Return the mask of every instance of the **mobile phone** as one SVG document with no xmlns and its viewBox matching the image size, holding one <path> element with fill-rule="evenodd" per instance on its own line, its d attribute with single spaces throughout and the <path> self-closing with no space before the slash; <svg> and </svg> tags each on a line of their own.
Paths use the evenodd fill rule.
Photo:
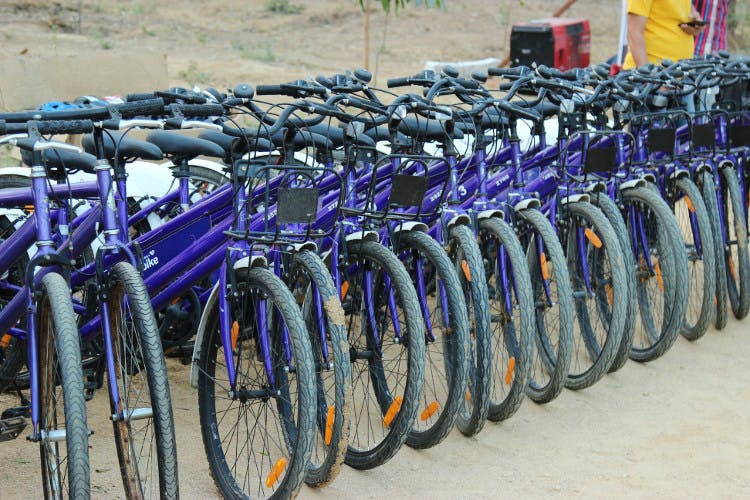
<svg viewBox="0 0 750 500">
<path fill-rule="evenodd" d="M 693 28 L 705 26 L 707 23 L 707 21 L 701 20 L 692 20 L 690 21 L 678 24 L 684 24 Z"/>
</svg>

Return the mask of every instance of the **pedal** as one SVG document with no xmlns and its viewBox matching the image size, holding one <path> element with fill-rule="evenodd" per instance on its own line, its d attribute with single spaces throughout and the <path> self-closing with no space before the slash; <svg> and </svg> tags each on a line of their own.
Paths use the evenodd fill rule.
<svg viewBox="0 0 750 500">
<path fill-rule="evenodd" d="M 23 406 L 8 408 L 2 412 L 2 415 L 0 415 L 0 419 L 5 420 L 17 418 L 19 417 L 24 418 L 31 418 L 30 403 L 22 401 Z"/>
<path fill-rule="evenodd" d="M 86 401 L 90 401 L 94 396 L 96 391 L 100 386 L 98 374 L 98 370 L 94 368 L 83 368 L 84 388 L 84 397 Z"/>
<path fill-rule="evenodd" d="M 18 416 L 7 418 L 3 417 L 0 421 L 0 442 L 16 439 L 25 428 L 27 424 L 27 420 L 23 416 Z M 3 412 L 4 415 L 7 412 Z"/>
</svg>

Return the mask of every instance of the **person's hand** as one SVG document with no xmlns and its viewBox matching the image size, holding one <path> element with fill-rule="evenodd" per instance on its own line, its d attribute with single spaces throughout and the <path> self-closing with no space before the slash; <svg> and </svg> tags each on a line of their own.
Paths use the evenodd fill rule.
<svg viewBox="0 0 750 500">
<path fill-rule="evenodd" d="M 694 37 L 698 36 L 705 30 L 705 25 L 701 26 L 691 26 L 685 23 L 679 25 L 682 30 L 686 33 Z M 690 21 L 703 21 L 698 11 L 693 7 L 691 8 Z"/>
</svg>

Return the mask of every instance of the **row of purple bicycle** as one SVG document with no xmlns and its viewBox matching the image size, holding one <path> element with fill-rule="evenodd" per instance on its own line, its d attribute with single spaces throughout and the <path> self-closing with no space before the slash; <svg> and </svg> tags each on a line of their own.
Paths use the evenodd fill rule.
<svg viewBox="0 0 750 500">
<path fill-rule="evenodd" d="M 91 494 L 87 403 L 106 382 L 113 433 L 126 497 L 179 497 L 178 458 L 169 388 L 168 363 L 190 364 L 190 382 L 197 390 L 201 434 L 212 476 L 223 497 L 290 497 L 305 483 L 316 488 L 334 481 L 342 463 L 364 470 L 386 463 L 404 445 L 424 449 L 441 443 L 455 427 L 467 437 L 513 415 L 526 397 L 543 405 L 566 389 L 583 390 L 631 360 L 647 362 L 664 355 L 681 335 L 692 341 L 750 310 L 750 261 L 747 244 L 750 72 L 747 59 L 723 54 L 612 74 L 606 65 L 564 72 L 545 67 L 502 69 L 462 76 L 452 68 L 389 80 L 388 87 L 420 91 L 397 94 L 373 87 L 367 70 L 272 85 L 239 85 L 227 92 L 177 89 L 128 95 L 120 102 L 51 103 L 36 110 L 0 114 L 0 143 L 20 150 L 20 165 L 0 169 L 0 393 L 19 403 L 0 410 L 0 442 L 27 434 L 39 446 L 45 497 L 84 498 Z"/>
</svg>

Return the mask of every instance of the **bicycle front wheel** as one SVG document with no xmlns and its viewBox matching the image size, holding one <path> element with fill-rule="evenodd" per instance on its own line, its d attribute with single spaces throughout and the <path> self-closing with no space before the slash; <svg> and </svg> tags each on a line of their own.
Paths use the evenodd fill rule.
<svg viewBox="0 0 750 500">
<path fill-rule="evenodd" d="M 425 380 L 419 407 L 419 414 L 405 443 L 415 448 L 429 448 L 441 442 L 453 427 L 464 397 L 468 375 L 469 328 L 466 305 L 456 271 L 444 249 L 430 236 L 422 232 L 413 231 L 398 235 L 398 253 L 415 285 L 426 330 Z"/>
<path fill-rule="evenodd" d="M 611 225 L 600 210 L 587 202 L 572 202 L 563 207 L 562 221 L 559 225 L 561 243 L 566 251 L 573 292 L 579 334 L 575 338 L 573 354 L 566 387 L 577 390 L 591 386 L 606 374 L 613 362 L 620 345 L 625 326 L 625 317 L 629 292 L 624 261 L 620 244 Z"/>
<path fill-rule="evenodd" d="M 294 496 L 302 485 L 310 460 L 316 424 L 316 378 L 310 341 L 299 306 L 285 284 L 270 271 L 261 267 L 238 271 L 236 287 L 229 292 L 227 310 L 221 311 L 218 305 L 206 311 L 206 329 L 202 337 L 199 363 L 198 396 L 201 432 L 211 474 L 218 489 L 225 498 L 289 498 Z M 227 339 L 223 339 L 219 321 L 226 321 L 229 329 Z M 234 384 L 230 383 L 230 369 L 236 374 Z M 231 350 L 224 351 L 225 341 Z"/>
<path fill-rule="evenodd" d="M 637 326 L 630 352 L 630 358 L 636 361 L 650 361 L 664 355 L 674 343 L 684 322 L 688 287 L 687 259 L 681 233 L 671 210 L 655 189 L 646 187 L 627 189 L 622 192 L 623 209 L 636 265 L 636 278 L 640 320 Z"/>
<path fill-rule="evenodd" d="M 717 197 L 717 190 L 714 175 L 711 171 L 704 171 L 698 174 L 698 183 L 707 211 L 713 237 L 715 261 L 717 265 L 715 290 L 713 294 L 716 314 L 714 320 L 714 327 L 720 330 L 726 327 L 728 320 L 728 299 L 726 265 L 724 258 L 724 239 L 720 222 Z"/>
<path fill-rule="evenodd" d="M 690 340 L 696 340 L 704 335 L 712 321 L 715 312 L 714 299 L 716 287 L 716 273 L 717 265 L 714 240 L 706 205 L 697 187 L 690 179 L 682 178 L 673 183 L 675 200 L 673 204 L 674 214 L 683 237 L 687 257 L 689 277 L 689 290 L 686 314 L 681 332 L 684 337 Z"/>
<path fill-rule="evenodd" d="M 302 305 L 302 310 L 310 339 L 316 374 L 317 410 L 317 424 L 312 454 L 306 477 L 306 484 L 319 488 L 329 483 L 338 475 L 348 444 L 351 397 L 351 370 L 344 314 L 337 291 L 329 272 L 324 263 L 316 254 L 304 249 L 293 257 L 289 274 L 288 285 L 297 303 Z"/>
<path fill-rule="evenodd" d="M 533 289 L 535 313 L 535 328 L 532 345 L 531 366 L 527 394 L 537 403 L 549 402 L 557 396 L 564 386 L 570 366 L 573 346 L 574 323 L 573 310 L 573 295 L 565 255 L 555 230 L 546 216 L 536 209 L 526 209 L 517 213 L 523 222 L 519 227 Z"/>
<path fill-rule="evenodd" d="M 425 334 L 417 296 L 405 267 L 391 251 L 375 241 L 355 241 L 348 244 L 348 260 L 341 264 L 342 292 L 352 364 L 353 416 L 349 445 L 345 462 L 356 469 L 369 469 L 381 465 L 394 456 L 406 440 L 417 415 L 424 378 Z"/>
<path fill-rule="evenodd" d="M 729 298 L 734 316 L 738 319 L 745 318 L 750 310 L 750 258 L 748 247 L 747 227 L 741 197 L 738 178 L 735 169 L 727 167 L 721 170 L 722 181 L 721 188 L 723 215 L 721 222 L 726 236 L 724 255 L 726 270 Z"/>
<path fill-rule="evenodd" d="M 43 485 L 46 498 L 63 498 L 66 494 L 71 498 L 88 498 L 90 491 L 90 478 L 88 440 L 89 433 L 87 423 L 80 349 L 80 339 L 70 296 L 70 290 L 62 276 L 51 272 L 42 278 L 40 299 L 37 303 L 37 331 L 38 341 L 40 414 L 39 419 L 39 437 Z"/>
<path fill-rule="evenodd" d="M 112 266 L 109 277 L 108 313 L 114 363 L 113 371 L 115 378 L 108 378 L 115 444 L 125 491 L 128 498 L 177 498 L 179 494 L 176 445 L 172 409 L 165 360 L 151 303 L 141 276 L 130 263 L 121 262 Z M 119 394 L 119 401 L 112 400 L 111 396 L 114 386 Z"/>
</svg>

